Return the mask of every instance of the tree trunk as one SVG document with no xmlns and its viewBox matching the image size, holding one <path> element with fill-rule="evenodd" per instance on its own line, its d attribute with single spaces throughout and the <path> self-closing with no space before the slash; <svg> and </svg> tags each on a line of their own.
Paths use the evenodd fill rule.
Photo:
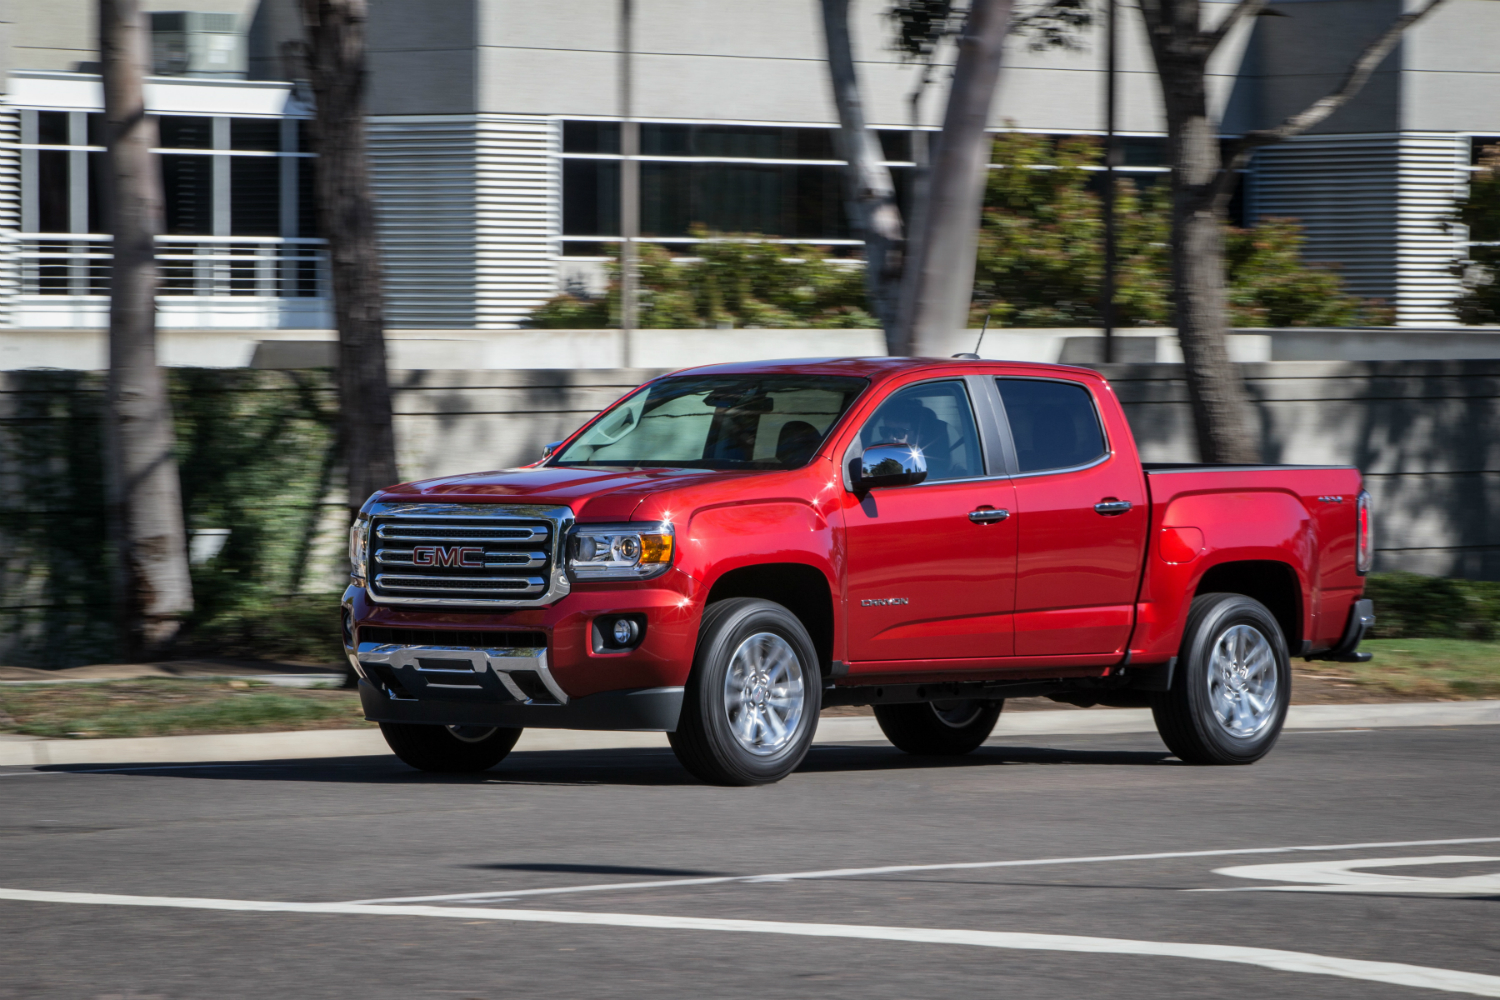
<svg viewBox="0 0 1500 1000">
<path fill-rule="evenodd" d="M 155 120 L 145 115 L 143 84 L 150 44 L 138 0 L 99 0 L 100 47 L 110 180 L 109 212 L 113 246 L 110 300 L 109 361 L 104 431 L 108 521 L 115 555 L 114 596 L 124 656 L 131 661 L 161 657 L 177 634 L 183 617 L 193 609 L 179 478 L 174 455 L 174 430 L 166 379 L 156 360 L 155 297 L 157 278 L 153 241 L 163 218 L 158 166 L 149 150 L 158 145 Z"/>
<path fill-rule="evenodd" d="M 382 276 L 367 162 L 363 108 L 366 0 L 301 0 L 310 38 L 306 59 L 317 108 L 311 136 L 314 150 L 319 223 L 330 253 L 335 319 L 339 338 L 338 371 L 341 432 L 347 471 L 347 502 L 352 516 L 373 492 L 398 481 L 383 328 Z"/>
<path fill-rule="evenodd" d="M 868 130 L 854 64 L 848 22 L 848 0 L 822 0 L 823 21 L 833 94 L 841 127 L 837 135 L 840 156 L 848 163 L 844 171 L 848 214 L 854 231 L 865 243 L 865 284 L 871 308 L 885 331 L 889 355 L 907 354 L 907 344 L 897 338 L 897 303 L 901 274 L 902 223 L 896 200 L 892 178 L 876 136 Z"/>
<path fill-rule="evenodd" d="M 1178 336 L 1184 358 L 1200 461 L 1211 463 L 1255 463 L 1261 460 L 1258 430 L 1243 381 L 1227 353 L 1223 237 L 1225 200 L 1215 196 L 1224 174 L 1216 123 L 1208 115 L 1206 69 L 1214 44 L 1200 27 L 1200 0 L 1163 0 L 1143 6 L 1166 112 L 1173 205 L 1172 246 L 1174 307 Z"/>
<path fill-rule="evenodd" d="M 973 287 L 978 230 L 992 142 L 986 130 L 1001 63 L 1003 46 L 1010 24 L 1012 0 L 973 0 L 961 38 L 940 139 L 933 153 L 925 211 L 919 228 L 911 230 L 903 273 L 897 341 L 909 344 L 912 355 L 942 354 L 957 331 L 966 328 Z"/>
</svg>

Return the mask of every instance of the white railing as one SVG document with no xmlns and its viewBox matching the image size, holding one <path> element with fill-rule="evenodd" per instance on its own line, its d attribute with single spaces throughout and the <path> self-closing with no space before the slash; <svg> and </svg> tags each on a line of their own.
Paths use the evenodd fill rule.
<svg viewBox="0 0 1500 1000">
<path fill-rule="evenodd" d="M 160 236 L 155 240 L 159 277 L 159 296 L 247 296 L 265 298 L 325 298 L 328 294 L 326 242 L 317 238 Z M 110 236 L 61 234 L 23 234 L 20 238 L 21 294 L 49 296 L 108 296 L 112 256 Z"/>
</svg>

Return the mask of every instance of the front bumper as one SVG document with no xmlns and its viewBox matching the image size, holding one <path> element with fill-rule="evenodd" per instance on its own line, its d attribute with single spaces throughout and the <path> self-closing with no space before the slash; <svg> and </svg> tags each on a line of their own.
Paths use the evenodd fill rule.
<svg viewBox="0 0 1500 1000">
<path fill-rule="evenodd" d="M 431 698 L 400 700 L 365 678 L 358 683 L 361 700 L 367 720 L 381 722 L 521 728 L 552 728 L 606 730 L 674 731 L 681 711 L 684 688 L 672 687 L 604 692 L 570 699 L 564 704 L 548 704 L 502 698 L 454 700 Z"/>
</svg>

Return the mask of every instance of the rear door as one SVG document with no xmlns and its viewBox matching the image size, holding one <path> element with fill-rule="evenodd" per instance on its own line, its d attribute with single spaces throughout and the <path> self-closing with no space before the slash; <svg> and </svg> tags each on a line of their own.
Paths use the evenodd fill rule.
<svg viewBox="0 0 1500 1000">
<path fill-rule="evenodd" d="M 1064 378 L 1000 377 L 993 380 L 1014 455 L 1018 541 L 1015 619 L 1015 656 L 1059 656 L 1123 652 L 1132 624 L 1149 518 L 1143 474 L 1133 447 L 1112 447 L 1091 384 Z M 1116 435 L 1129 435 L 1122 421 Z"/>
<path fill-rule="evenodd" d="M 923 380 L 894 390 L 868 418 L 845 455 L 845 464 L 870 444 L 907 443 L 921 447 L 930 470 L 924 483 L 849 494 L 844 513 L 847 550 L 846 598 L 850 673 L 861 673 L 861 662 L 1001 657 L 1011 655 L 1016 533 L 1012 516 L 1014 492 L 998 452 L 992 392 L 983 376 Z"/>
</svg>

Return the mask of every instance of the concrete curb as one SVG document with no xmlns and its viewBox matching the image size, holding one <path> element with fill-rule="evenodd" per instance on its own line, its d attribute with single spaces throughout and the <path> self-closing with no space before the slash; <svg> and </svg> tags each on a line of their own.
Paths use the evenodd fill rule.
<svg viewBox="0 0 1500 1000">
<path fill-rule="evenodd" d="M 23 766 L 198 763 L 384 755 L 390 752 L 377 729 L 351 729 L 237 734 L 83 740 L 0 737 L 0 766 Z M 1500 725 L 1500 700 L 1456 702 L 1294 706 L 1289 713 L 1287 729 L 1368 728 L 1473 725 Z M 1105 709 L 1014 712 L 1003 714 L 990 744 L 1008 744 L 1018 737 L 1155 732 L 1149 709 Z M 650 732 L 607 732 L 533 729 L 524 733 L 516 752 L 640 748 L 669 749 L 665 734 Z M 821 720 L 815 742 L 821 744 L 885 741 L 873 717 L 829 717 Z"/>
</svg>

